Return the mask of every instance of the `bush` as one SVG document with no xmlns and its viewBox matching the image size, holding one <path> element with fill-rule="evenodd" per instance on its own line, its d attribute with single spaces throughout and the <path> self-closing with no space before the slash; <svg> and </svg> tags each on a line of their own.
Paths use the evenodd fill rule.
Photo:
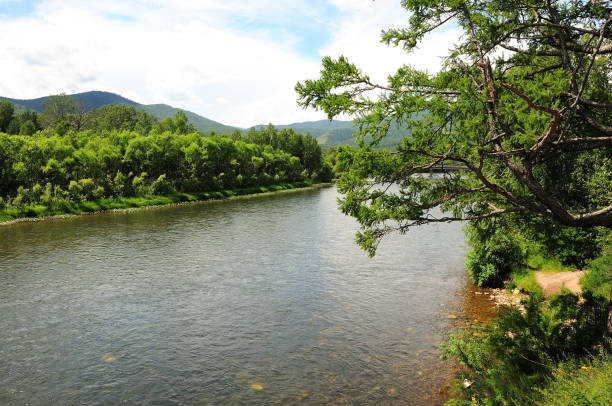
<svg viewBox="0 0 612 406">
<path fill-rule="evenodd" d="M 89 178 L 84 179 L 80 179 L 78 182 L 80 190 L 81 200 L 91 200 L 97 198 L 96 195 L 97 194 L 96 190 L 97 188 L 95 182 Z M 102 192 L 103 194 L 103 189 Z"/>
<path fill-rule="evenodd" d="M 471 278 L 478 286 L 499 286 L 507 276 L 515 269 L 522 267 L 526 264 L 526 255 L 525 251 L 518 242 L 516 236 L 508 233 L 504 227 L 496 228 L 494 222 L 487 225 L 468 225 L 466 231 L 471 248 L 466 257 L 466 267 Z"/>
<path fill-rule="evenodd" d="M 170 183 L 167 179 L 165 174 L 162 174 L 152 183 L 150 187 L 152 194 L 159 195 L 165 195 L 175 192 Z"/>
<path fill-rule="evenodd" d="M 128 189 L 127 184 L 128 186 L 127 178 L 122 172 L 118 171 L 113 181 L 112 186 L 113 192 L 117 197 L 124 196 L 128 196 Z"/>
<path fill-rule="evenodd" d="M 77 201 L 81 200 L 81 191 L 82 193 L 81 187 L 77 181 L 71 180 L 68 186 L 68 191 L 69 195 L 72 200 Z"/>
<path fill-rule="evenodd" d="M 477 324 L 456 329 L 442 348 L 446 357 L 454 356 L 463 365 L 471 369 L 473 374 L 468 377 L 475 383 L 464 393 L 466 401 L 473 397 L 486 404 L 535 404 L 539 395 L 531 389 L 543 385 L 551 375 L 551 366 L 568 359 L 587 355 L 601 342 L 605 325 L 607 301 L 586 292 L 580 302 L 577 296 L 566 291 L 552 300 L 548 306 L 541 304 L 537 296 L 532 296 L 526 305 L 526 311 L 524 315 L 515 307 L 505 307 L 499 313 L 498 318 L 488 326 Z"/>
<path fill-rule="evenodd" d="M 132 181 L 132 188 L 135 194 L 139 196 L 142 196 L 151 194 L 150 192 L 150 188 L 146 186 L 145 182 L 146 176 L 147 178 L 147 173 L 143 172 L 140 176 L 135 176 Z"/>
<path fill-rule="evenodd" d="M 19 186 L 17 190 L 17 195 L 12 201 L 12 205 L 18 207 L 26 205 L 30 203 L 31 203 L 31 194 L 29 189 L 22 186 Z"/>
<path fill-rule="evenodd" d="M 45 188 L 41 196 L 40 197 L 40 202 L 49 206 L 52 204 L 53 198 L 53 187 L 51 183 L 46 183 Z"/>
<path fill-rule="evenodd" d="M 581 279 L 580 283 L 581 283 L 583 289 L 591 292 L 596 295 L 606 298 L 610 298 L 610 291 L 612 287 L 612 245 L 608 240 L 608 245 L 604 248 L 601 256 L 591 261 L 588 266 L 589 270 Z"/>
<path fill-rule="evenodd" d="M 597 229 L 582 229 L 571 227 L 562 226 L 548 221 L 546 227 L 538 234 L 537 239 L 543 246 L 544 251 L 549 258 L 557 258 L 564 266 L 574 266 L 580 269 L 584 268 L 590 260 L 598 256 L 601 252 L 601 246 L 598 242 L 599 233 Z"/>
<path fill-rule="evenodd" d="M 600 358 L 590 359 L 590 358 L 564 363 L 555 368 L 553 372 L 553 377 L 544 389 L 538 390 L 542 395 L 542 400 L 538 403 L 543 406 L 560 406 L 581 404 L 586 405 L 612 405 L 612 356 L 605 355 Z"/>
</svg>

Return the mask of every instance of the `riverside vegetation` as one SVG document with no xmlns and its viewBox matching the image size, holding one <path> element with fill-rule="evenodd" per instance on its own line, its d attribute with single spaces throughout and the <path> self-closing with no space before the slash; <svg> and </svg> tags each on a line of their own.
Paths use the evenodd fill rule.
<svg viewBox="0 0 612 406">
<path fill-rule="evenodd" d="M 200 134 L 189 123 L 184 113 L 179 111 L 174 117 L 159 121 L 152 116 L 128 106 L 110 105 L 85 113 L 79 110 L 77 102 L 68 96 L 61 95 L 48 98 L 41 115 L 31 111 L 15 114 L 9 102 L 0 101 L 0 222 L 22 217 L 33 217 L 172 203 L 224 197 L 307 186 L 315 182 L 330 182 L 333 170 L 324 158 L 320 147 L 312 137 L 295 133 L 292 129 L 277 130 L 272 126 L 259 130 L 252 129 L 242 136 L 238 131 L 228 135 Z"/>
<path fill-rule="evenodd" d="M 330 119 L 345 114 L 354 116 L 358 129 L 359 151 L 339 150 L 337 160 L 345 170 L 337 185 L 342 194 L 341 209 L 362 224 L 356 241 L 373 256 L 383 237 L 392 232 L 404 233 L 423 224 L 458 221 L 467 222 L 466 233 L 470 248 L 465 266 L 474 282 L 484 287 L 505 284 L 532 291 L 524 315 L 516 308 L 504 308 L 490 325 L 465 326 L 454 331 L 444 349 L 467 368 L 466 384 L 450 404 L 612 404 L 611 360 L 608 354 L 612 332 L 612 268 L 610 232 L 612 225 L 612 9 L 610 2 L 585 0 L 540 2 L 496 0 L 404 0 L 401 5 L 409 12 L 408 27 L 382 31 L 382 42 L 401 47 L 409 54 L 417 47 L 428 47 L 427 34 L 444 29 L 462 32 L 435 74 L 405 64 L 389 75 L 386 83 L 378 83 L 343 56 L 323 59 L 320 77 L 296 83 L 300 105 L 325 111 Z M 566 292 L 544 300 L 535 284 L 531 267 L 588 269 L 582 280 L 582 297 Z M 394 152 L 375 149 L 396 124 L 411 130 Z M 466 169 L 440 177 L 423 177 L 416 174 L 442 165 L 459 165 Z"/>
</svg>

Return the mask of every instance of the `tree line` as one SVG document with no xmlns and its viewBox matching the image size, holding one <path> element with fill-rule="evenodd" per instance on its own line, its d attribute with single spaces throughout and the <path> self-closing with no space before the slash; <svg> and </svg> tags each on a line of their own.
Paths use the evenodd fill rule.
<svg viewBox="0 0 612 406">
<path fill-rule="evenodd" d="M 95 109 L 80 116 L 76 103 L 67 101 L 68 97 L 57 96 L 46 100 L 42 114 L 31 112 L 15 114 L 1 101 L 0 144 L 0 205 L 18 207 L 36 204 L 48 206 L 60 206 L 68 202 L 90 201 L 103 198 L 209 192 L 304 181 L 330 181 L 333 169 L 323 158 L 320 146 L 310 135 L 297 134 L 291 129 L 276 130 L 272 125 L 260 130 L 251 129 L 244 135 L 237 131 L 231 134 L 223 135 L 198 133 L 182 111 L 161 121 L 131 106 L 110 105 Z M 33 125 L 35 132 L 29 131 Z"/>
</svg>

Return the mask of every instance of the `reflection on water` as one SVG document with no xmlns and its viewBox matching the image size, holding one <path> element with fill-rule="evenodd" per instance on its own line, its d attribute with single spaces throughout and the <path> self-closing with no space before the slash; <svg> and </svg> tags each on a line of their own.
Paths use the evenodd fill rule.
<svg viewBox="0 0 612 406">
<path fill-rule="evenodd" d="M 296 404 L 439 404 L 443 386 L 453 376 L 453 364 L 440 361 L 437 346 L 453 323 L 484 316 L 465 277 L 463 237 L 460 224 L 433 224 L 385 240 L 373 260 L 354 245 L 355 222 L 337 211 L 335 187 L 255 199 L 83 217 L 0 228 L 0 358 L 0 403 L 9 405 L 76 404 Z"/>
</svg>

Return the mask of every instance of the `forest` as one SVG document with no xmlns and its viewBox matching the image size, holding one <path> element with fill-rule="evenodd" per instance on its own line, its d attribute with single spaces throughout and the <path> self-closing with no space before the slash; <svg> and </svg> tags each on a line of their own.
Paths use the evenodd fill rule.
<svg viewBox="0 0 612 406">
<path fill-rule="evenodd" d="M 75 99 L 59 94 L 46 100 L 42 114 L 27 111 L 16 114 L 11 103 L 0 100 L 0 219 L 70 213 L 148 204 L 214 198 L 305 185 L 311 182 L 329 182 L 332 176 L 332 168 L 324 159 L 319 144 L 309 135 L 296 134 L 292 129 L 277 130 L 272 126 L 258 130 L 252 129 L 243 135 L 237 131 L 228 135 L 201 134 L 194 129 L 182 111 L 161 121 L 131 106 L 111 105 L 85 112 Z M 148 197 L 165 195 L 166 199 L 152 199 Z"/>
</svg>

